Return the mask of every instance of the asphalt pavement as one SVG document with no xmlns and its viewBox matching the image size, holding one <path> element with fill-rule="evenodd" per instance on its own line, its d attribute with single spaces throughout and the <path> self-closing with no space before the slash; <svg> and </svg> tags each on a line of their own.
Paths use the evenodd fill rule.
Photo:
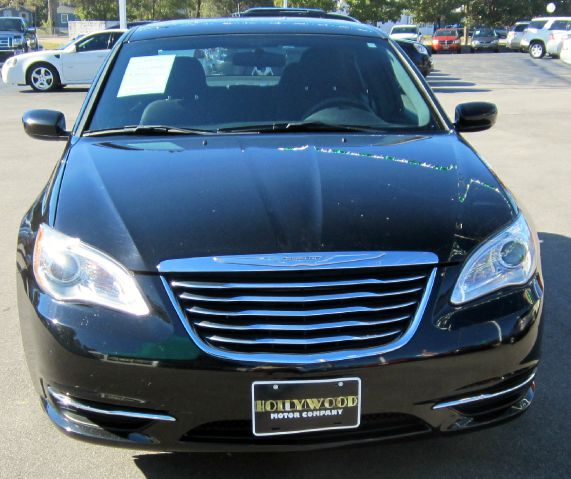
<svg viewBox="0 0 571 479">
<path fill-rule="evenodd" d="M 569 477 L 571 466 L 571 407 L 570 403 L 571 285 L 571 66 L 548 58 L 536 61 L 521 53 L 435 55 L 435 71 L 428 79 L 448 113 L 453 116 L 455 104 L 467 101 L 492 101 L 498 105 L 499 119 L 492 131 L 465 135 L 529 211 L 540 233 L 546 289 L 544 317 L 543 361 L 538 372 L 536 402 L 522 418 L 499 427 L 461 435 L 319 452 L 276 454 L 154 454 L 95 446 L 70 439 L 58 432 L 44 415 L 29 379 L 20 339 L 15 292 L 15 242 L 20 219 L 49 177 L 62 151 L 63 143 L 34 141 L 23 133 L 20 118 L 24 111 L 37 107 L 63 110 L 71 126 L 87 90 L 69 88 L 57 93 L 37 94 L 26 88 L 8 87 L 0 83 L 0 283 L 0 478 L 150 478 L 207 477 L 258 478 L 275 477 L 318 478 L 425 477 L 444 478 L 473 477 Z"/>
</svg>

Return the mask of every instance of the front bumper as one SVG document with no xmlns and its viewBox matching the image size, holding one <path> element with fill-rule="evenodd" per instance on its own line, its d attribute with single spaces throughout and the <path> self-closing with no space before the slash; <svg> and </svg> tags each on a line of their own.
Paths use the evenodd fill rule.
<svg viewBox="0 0 571 479">
<path fill-rule="evenodd" d="M 154 308 L 150 317 L 138 318 L 97 308 L 59 303 L 40 292 L 26 270 L 21 270 L 18 282 L 19 307 L 23 340 L 32 379 L 48 415 L 60 430 L 78 439 L 132 448 L 178 451 L 234 451 L 311 449 L 437 433 L 448 433 L 490 425 L 516 416 L 527 409 L 533 398 L 533 375 L 538 364 L 543 290 L 539 274 L 526 286 L 491 296 L 468 307 L 452 308 L 446 299 L 459 267 L 440 268 L 435 286 L 418 330 L 409 343 L 399 349 L 383 355 L 330 363 L 278 366 L 216 359 L 201 352 L 191 340 L 177 316 L 158 277 L 142 275 L 138 280 Z M 362 424 L 358 429 L 269 437 L 255 437 L 251 432 L 251 385 L 253 381 L 337 378 L 351 376 L 362 378 Z M 477 397 L 482 398 L 464 405 L 463 400 Z"/>
<path fill-rule="evenodd" d="M 21 70 L 18 65 L 14 66 L 8 66 L 5 62 L 1 70 L 1 76 L 2 80 L 5 84 L 14 85 L 22 85 L 26 83 L 25 76 Z"/>
<path fill-rule="evenodd" d="M 477 44 L 471 44 L 471 48 L 475 50 L 498 50 L 499 48 L 500 47 L 498 43 L 481 43 Z"/>
</svg>

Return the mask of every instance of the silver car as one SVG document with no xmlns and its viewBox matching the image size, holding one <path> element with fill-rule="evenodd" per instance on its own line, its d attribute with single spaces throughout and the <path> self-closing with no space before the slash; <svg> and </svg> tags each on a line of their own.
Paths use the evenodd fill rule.
<svg viewBox="0 0 571 479">
<path fill-rule="evenodd" d="M 514 25 L 509 32 L 506 39 L 506 47 L 511 50 L 519 51 L 521 47 L 520 46 L 521 40 L 523 36 L 525 31 L 531 22 L 527 21 L 517 21 Z"/>
<path fill-rule="evenodd" d="M 523 49 L 527 49 L 531 57 L 537 59 L 541 58 L 547 54 L 557 57 L 557 49 L 560 39 L 565 38 L 571 29 L 571 17 L 542 17 L 533 19 L 525 32 L 520 44 Z"/>
</svg>

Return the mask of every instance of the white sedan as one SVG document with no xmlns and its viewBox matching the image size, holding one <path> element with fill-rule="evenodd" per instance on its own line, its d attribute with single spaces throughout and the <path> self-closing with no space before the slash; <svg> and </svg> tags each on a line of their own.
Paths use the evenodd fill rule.
<svg viewBox="0 0 571 479">
<path fill-rule="evenodd" d="M 45 92 L 60 88 L 68 84 L 90 84 L 94 78 L 110 50 L 126 30 L 112 29 L 89 34 L 75 40 L 59 50 L 47 50 L 28 53 L 15 56 L 8 59 L 2 68 L 2 79 L 6 84 L 17 85 L 28 85 L 37 91 Z"/>
</svg>

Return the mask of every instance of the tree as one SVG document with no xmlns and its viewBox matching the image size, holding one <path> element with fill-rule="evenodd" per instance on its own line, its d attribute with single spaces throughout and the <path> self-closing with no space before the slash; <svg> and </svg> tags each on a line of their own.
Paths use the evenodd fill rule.
<svg viewBox="0 0 571 479">
<path fill-rule="evenodd" d="M 349 8 L 348 14 L 364 22 L 376 24 L 376 22 L 380 21 L 384 22 L 389 21 L 396 21 L 401 17 L 405 4 L 403 0 L 347 0 Z"/>
</svg>

